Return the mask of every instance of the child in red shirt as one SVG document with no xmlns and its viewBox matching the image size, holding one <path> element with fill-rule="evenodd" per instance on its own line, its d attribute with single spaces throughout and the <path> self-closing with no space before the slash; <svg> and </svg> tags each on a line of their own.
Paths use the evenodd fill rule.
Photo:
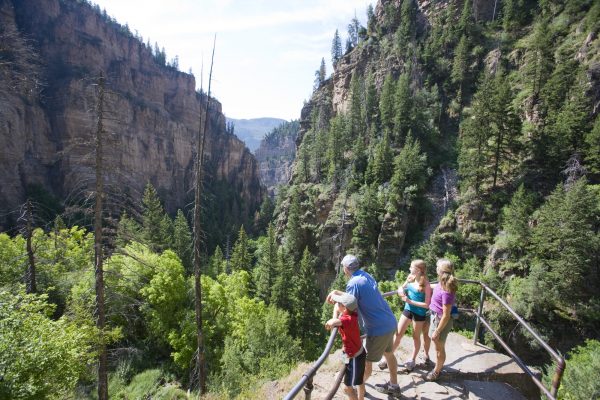
<svg viewBox="0 0 600 400">
<path fill-rule="evenodd" d="M 356 298 L 350 293 L 343 293 L 331 295 L 331 299 L 335 302 L 334 311 L 334 318 L 330 319 L 324 326 L 328 329 L 334 327 L 338 327 L 342 338 L 345 367 L 345 375 L 344 380 L 345 386 L 345 392 L 351 400 L 363 400 L 365 391 L 363 380 L 364 371 L 365 367 L 366 353 L 362 345 L 358 323 L 357 304 Z M 359 386 L 358 395 L 355 387 Z"/>
</svg>

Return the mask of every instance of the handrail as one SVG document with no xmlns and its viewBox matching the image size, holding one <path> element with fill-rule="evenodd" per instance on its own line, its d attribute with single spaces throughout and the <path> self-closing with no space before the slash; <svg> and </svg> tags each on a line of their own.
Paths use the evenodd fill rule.
<svg viewBox="0 0 600 400">
<path fill-rule="evenodd" d="M 338 332 L 338 327 L 333 327 L 329 339 L 325 348 L 323 352 L 319 358 L 315 363 L 303 376 L 300 380 L 290 391 L 284 398 L 286 400 L 290 400 L 294 398 L 300 391 L 305 384 L 305 398 L 308 400 L 312 391 L 313 387 L 312 380 L 313 377 L 324 362 L 332 348 L 336 337 Z"/>
<path fill-rule="evenodd" d="M 474 334 L 474 344 L 478 343 L 479 332 L 481 323 L 500 344 L 523 371 L 532 378 L 533 381 L 546 396 L 551 400 L 556 400 L 558 390 L 566 365 L 565 359 L 561 356 L 544 341 L 523 318 L 518 315 L 505 301 L 488 286 L 484 283 L 480 281 L 464 279 L 458 279 L 458 281 L 464 284 L 475 284 L 481 286 L 480 302 L 477 310 L 460 308 L 460 310 L 473 313 L 477 318 Z M 487 292 L 498 301 L 533 337 L 550 355 L 557 363 L 557 367 L 552 380 L 552 385 L 549 391 L 523 361 L 502 339 L 483 316 L 483 306 Z M 305 399 L 309 400 L 313 389 L 312 378 L 328 356 L 330 352 L 337 334 L 338 327 L 332 329 L 330 337 L 325 349 L 319 358 L 311 368 L 304 374 L 302 378 L 287 395 L 284 399 L 289 400 L 293 399 L 300 391 L 305 384 Z M 341 379 L 337 379 L 334 387 L 330 390 L 330 394 L 335 394 L 341 383 Z M 383 297 L 389 297 L 397 294 L 396 290 L 382 293 Z"/>
</svg>

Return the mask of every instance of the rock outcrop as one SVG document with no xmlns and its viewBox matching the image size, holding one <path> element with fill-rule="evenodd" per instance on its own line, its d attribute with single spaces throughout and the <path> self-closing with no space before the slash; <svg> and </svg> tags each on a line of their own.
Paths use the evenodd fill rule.
<svg viewBox="0 0 600 400">
<path fill-rule="evenodd" d="M 24 201 L 29 186 L 36 185 L 62 200 L 88 184 L 92 165 L 87 161 L 96 124 L 96 81 L 101 72 L 106 76 L 106 92 L 104 116 L 105 130 L 108 138 L 106 163 L 110 170 L 110 183 L 128 192 L 138 201 L 146 183 L 151 182 L 157 189 L 168 211 L 172 212 L 187 205 L 192 197 L 193 168 L 201 107 L 206 103 L 206 96 L 197 92 L 195 78 L 157 60 L 151 49 L 123 27 L 87 3 L 71 0 L 0 0 L 0 35 L 14 32 L 37 56 L 38 64 L 30 66 L 41 83 L 39 95 L 21 90 L 9 90 L 11 82 L 0 85 L 0 148 L 1 216 Z M 224 182 L 236 199 L 219 199 L 219 204 L 229 206 L 222 212 L 240 217 L 239 223 L 250 219 L 262 200 L 264 189 L 260 184 L 256 160 L 241 141 L 227 131 L 220 103 L 211 99 L 206 145 L 206 189 L 210 192 L 212 183 Z M 10 80 L 16 64 L 0 64 L 0 80 Z"/>
</svg>

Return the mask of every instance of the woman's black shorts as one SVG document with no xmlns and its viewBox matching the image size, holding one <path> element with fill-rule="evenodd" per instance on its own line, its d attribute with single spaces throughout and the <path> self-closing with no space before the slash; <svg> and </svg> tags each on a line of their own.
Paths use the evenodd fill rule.
<svg viewBox="0 0 600 400">
<path fill-rule="evenodd" d="M 402 313 L 406 318 L 419 322 L 427 320 L 426 319 L 426 315 L 420 315 L 416 314 L 409 310 L 405 309 Z"/>
</svg>

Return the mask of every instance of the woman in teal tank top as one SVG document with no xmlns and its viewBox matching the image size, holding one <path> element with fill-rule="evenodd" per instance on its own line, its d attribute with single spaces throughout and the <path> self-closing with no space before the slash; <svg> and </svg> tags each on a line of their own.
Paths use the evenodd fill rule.
<svg viewBox="0 0 600 400">
<path fill-rule="evenodd" d="M 414 348 L 411 358 L 403 364 L 406 370 L 410 371 L 414 368 L 416 359 L 421 347 L 421 336 L 423 332 L 425 352 L 425 364 L 428 365 L 434 364 L 429 360 L 429 349 L 431 341 L 423 327 L 429 322 L 427 316 L 432 290 L 426 275 L 426 266 L 423 260 L 413 260 L 410 266 L 410 273 L 403 285 L 399 287 L 398 292 L 399 295 L 405 303 L 404 309 L 400 318 L 398 324 L 393 347 L 394 352 L 400 344 L 401 340 L 409 325 L 412 321 Z M 383 358 L 378 365 L 381 369 L 388 367 Z"/>
</svg>

